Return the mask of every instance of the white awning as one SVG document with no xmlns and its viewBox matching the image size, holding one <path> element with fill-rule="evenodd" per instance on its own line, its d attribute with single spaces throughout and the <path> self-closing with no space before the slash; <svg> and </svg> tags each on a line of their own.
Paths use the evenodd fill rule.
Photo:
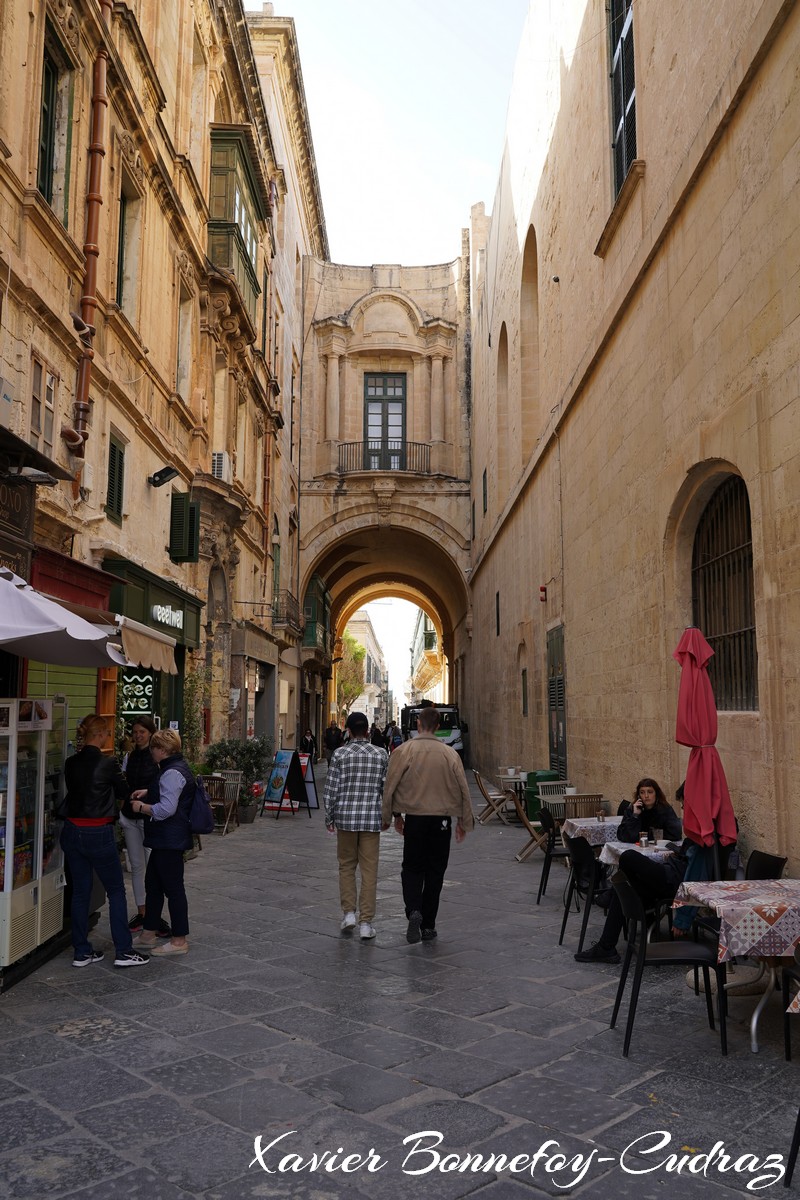
<svg viewBox="0 0 800 1200">
<path fill-rule="evenodd" d="M 0 568 L 0 647 L 13 654 L 55 665 L 70 666 L 107 667 L 113 665 L 126 665 L 126 659 L 120 649 L 109 642 L 109 627 L 90 622 L 58 601 L 43 595 L 9 570 Z"/>
</svg>

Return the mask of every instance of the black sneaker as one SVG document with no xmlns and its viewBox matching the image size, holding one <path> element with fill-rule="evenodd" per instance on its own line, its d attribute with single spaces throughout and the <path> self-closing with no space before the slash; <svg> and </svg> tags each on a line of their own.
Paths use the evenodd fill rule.
<svg viewBox="0 0 800 1200">
<path fill-rule="evenodd" d="M 137 932 L 142 929 L 144 916 L 138 912 L 129 920 L 129 929 L 133 932 Z"/>
<path fill-rule="evenodd" d="M 423 928 L 421 931 L 421 938 L 422 942 L 435 940 L 438 935 L 436 928 L 428 928 L 430 929 Z"/>
<path fill-rule="evenodd" d="M 143 954 L 136 950 L 132 950 L 117 955 L 114 961 L 114 966 L 121 968 L 134 967 L 147 964 L 150 961 L 149 956 Z"/>
<path fill-rule="evenodd" d="M 172 938 L 172 931 L 170 925 L 165 920 L 161 919 L 158 930 L 156 932 L 156 938 Z"/>
<path fill-rule="evenodd" d="M 588 949 L 574 955 L 575 961 L 583 963 L 599 962 L 602 963 L 617 964 L 621 961 L 620 956 L 615 948 L 608 949 L 598 942 Z"/>
<path fill-rule="evenodd" d="M 104 952 L 92 950 L 91 954 L 73 958 L 73 966 L 77 968 L 81 968 L 103 960 L 104 956 Z"/>
<path fill-rule="evenodd" d="M 409 944 L 417 944 L 421 939 L 421 926 L 422 916 L 420 912 L 415 910 L 410 914 L 407 928 L 406 939 Z"/>
</svg>

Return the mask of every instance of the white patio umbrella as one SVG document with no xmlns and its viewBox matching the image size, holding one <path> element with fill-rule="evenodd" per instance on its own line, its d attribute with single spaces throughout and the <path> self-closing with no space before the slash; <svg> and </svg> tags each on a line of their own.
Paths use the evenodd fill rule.
<svg viewBox="0 0 800 1200">
<path fill-rule="evenodd" d="M 89 622 L 36 590 L 8 569 L 0 568 L 0 647 L 16 655 L 55 665 L 70 666 L 107 667 L 111 665 L 127 665 L 127 659 L 120 649 L 109 643 L 109 636 L 117 631 Z"/>
</svg>

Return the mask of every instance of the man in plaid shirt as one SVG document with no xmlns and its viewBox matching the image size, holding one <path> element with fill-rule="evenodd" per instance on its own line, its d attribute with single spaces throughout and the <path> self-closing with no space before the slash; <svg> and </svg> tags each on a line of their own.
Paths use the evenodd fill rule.
<svg viewBox="0 0 800 1200">
<path fill-rule="evenodd" d="M 369 723 L 365 713 L 355 712 L 349 715 L 346 724 L 352 739 L 333 753 L 328 769 L 323 798 L 326 826 L 331 833 L 336 829 L 340 895 L 343 918 L 340 926 L 343 933 L 351 934 L 356 926 L 357 893 L 356 888 L 356 868 L 360 868 L 361 882 L 359 903 L 360 936 L 363 941 L 374 938 L 376 932 L 372 923 L 375 914 L 380 831 L 389 827 L 381 822 L 382 796 L 388 761 L 387 750 L 369 743 Z"/>
</svg>

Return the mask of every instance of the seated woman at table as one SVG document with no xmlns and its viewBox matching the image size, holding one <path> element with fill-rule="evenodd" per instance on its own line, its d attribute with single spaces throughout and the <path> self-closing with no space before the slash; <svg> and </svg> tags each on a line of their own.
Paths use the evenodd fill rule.
<svg viewBox="0 0 800 1200">
<path fill-rule="evenodd" d="M 660 901 L 671 902 L 685 876 L 694 844 L 687 837 L 676 852 L 664 861 L 658 861 L 637 850 L 626 850 L 620 856 L 619 867 L 643 902 L 645 909 L 652 908 Z M 614 891 L 599 941 L 588 949 L 574 955 L 575 960 L 582 963 L 620 963 L 620 956 L 617 950 L 617 942 L 623 927 L 623 914 L 617 893 Z"/>
<path fill-rule="evenodd" d="M 642 834 L 649 835 L 653 829 L 663 830 L 663 839 L 677 842 L 681 840 L 682 830 L 680 819 L 671 805 L 667 802 L 665 794 L 655 779 L 645 777 L 635 787 L 632 805 L 623 813 L 617 836 L 619 842 L 636 843 Z"/>
</svg>

